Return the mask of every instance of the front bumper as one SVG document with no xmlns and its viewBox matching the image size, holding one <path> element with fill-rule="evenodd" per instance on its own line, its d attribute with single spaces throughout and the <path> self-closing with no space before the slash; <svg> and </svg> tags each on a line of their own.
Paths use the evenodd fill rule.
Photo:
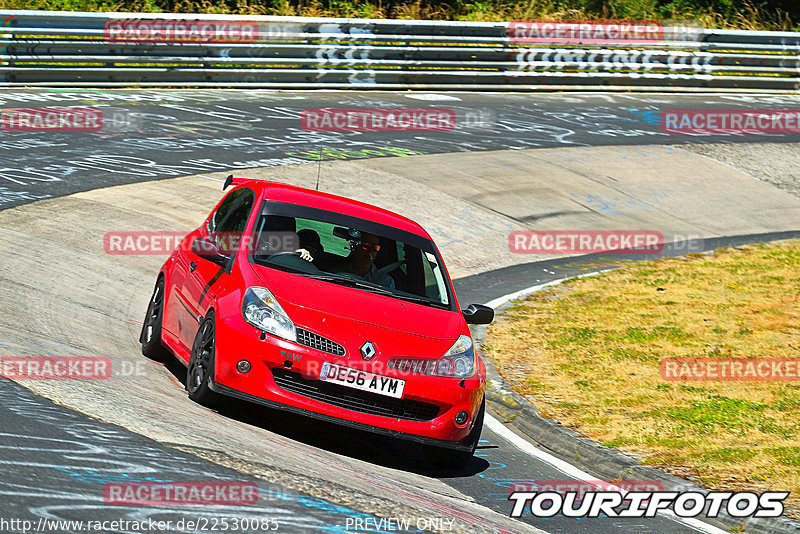
<svg viewBox="0 0 800 534">
<path fill-rule="evenodd" d="M 239 315 L 225 318 L 218 323 L 215 362 L 215 374 L 211 389 L 221 394 L 278 409 L 368 431 L 435 446 L 460 450 L 469 450 L 468 438 L 482 401 L 485 387 L 485 370 L 481 367 L 472 378 L 462 380 L 404 374 L 384 367 L 376 369 L 377 362 L 364 362 L 343 358 L 269 335 L 262 336 L 262 332 L 244 321 Z M 417 420 L 366 413 L 332 404 L 282 388 L 276 382 L 273 376 L 273 369 L 291 370 L 312 383 L 318 380 L 322 364 L 327 361 L 348 367 L 360 368 L 373 373 L 406 380 L 403 399 L 433 404 L 438 408 L 435 417 L 428 420 Z M 466 425 L 455 424 L 455 414 L 463 409 L 471 414 Z M 236 370 L 236 362 L 247 359 L 253 367 L 247 374 Z M 378 403 L 385 399 L 376 394 L 371 394 Z"/>
<path fill-rule="evenodd" d="M 296 414 L 306 416 L 356 429 L 429 445 L 456 450 L 471 451 L 471 444 L 464 442 L 456 442 L 425 437 L 385 428 L 377 427 L 319 413 L 254 396 L 216 383 L 211 383 L 211 389 L 219 394 Z"/>
</svg>

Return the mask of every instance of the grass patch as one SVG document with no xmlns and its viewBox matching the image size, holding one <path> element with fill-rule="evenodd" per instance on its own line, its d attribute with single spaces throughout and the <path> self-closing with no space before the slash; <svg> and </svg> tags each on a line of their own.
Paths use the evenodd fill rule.
<svg viewBox="0 0 800 534">
<path fill-rule="evenodd" d="M 513 305 L 489 330 L 485 351 L 505 377 L 542 412 L 600 443 L 640 455 L 648 465 L 677 468 L 716 489 L 791 490 L 786 514 L 800 519 L 800 382 L 665 382 L 658 367 L 663 358 L 693 357 L 755 358 L 797 358 L 800 351 L 800 240 L 779 243 L 718 250 L 714 254 L 657 260 L 556 286 Z"/>
</svg>

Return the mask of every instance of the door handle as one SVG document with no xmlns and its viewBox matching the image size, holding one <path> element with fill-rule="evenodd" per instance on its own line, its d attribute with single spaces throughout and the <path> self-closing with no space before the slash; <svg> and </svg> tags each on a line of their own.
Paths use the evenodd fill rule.
<svg viewBox="0 0 800 534">
<path fill-rule="evenodd" d="M 195 262 L 191 262 L 190 265 L 190 272 L 194 272 L 196 270 L 197 266 Z"/>
</svg>

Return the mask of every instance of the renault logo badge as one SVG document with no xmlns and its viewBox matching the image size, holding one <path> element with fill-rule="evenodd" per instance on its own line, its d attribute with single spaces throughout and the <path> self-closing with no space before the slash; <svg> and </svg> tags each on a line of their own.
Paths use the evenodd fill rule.
<svg viewBox="0 0 800 534">
<path fill-rule="evenodd" d="M 367 341 L 360 347 L 360 351 L 364 360 L 368 361 L 372 359 L 376 355 L 377 351 L 373 343 L 369 341 Z"/>
</svg>

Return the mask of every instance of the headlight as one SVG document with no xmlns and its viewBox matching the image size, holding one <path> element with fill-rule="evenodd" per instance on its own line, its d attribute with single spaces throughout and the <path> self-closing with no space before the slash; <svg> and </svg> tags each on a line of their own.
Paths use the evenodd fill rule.
<svg viewBox="0 0 800 534">
<path fill-rule="evenodd" d="M 293 323 L 270 291 L 261 287 L 251 287 L 246 292 L 243 300 L 242 309 L 243 316 L 247 322 L 264 331 L 279 337 L 292 341 L 296 341 L 296 329 Z"/>
<path fill-rule="evenodd" d="M 461 335 L 451 348 L 440 359 L 394 358 L 390 359 L 388 363 L 389 368 L 403 372 L 455 378 L 466 378 L 472 376 L 475 371 L 475 354 L 472 339 L 466 335 Z"/>
</svg>

